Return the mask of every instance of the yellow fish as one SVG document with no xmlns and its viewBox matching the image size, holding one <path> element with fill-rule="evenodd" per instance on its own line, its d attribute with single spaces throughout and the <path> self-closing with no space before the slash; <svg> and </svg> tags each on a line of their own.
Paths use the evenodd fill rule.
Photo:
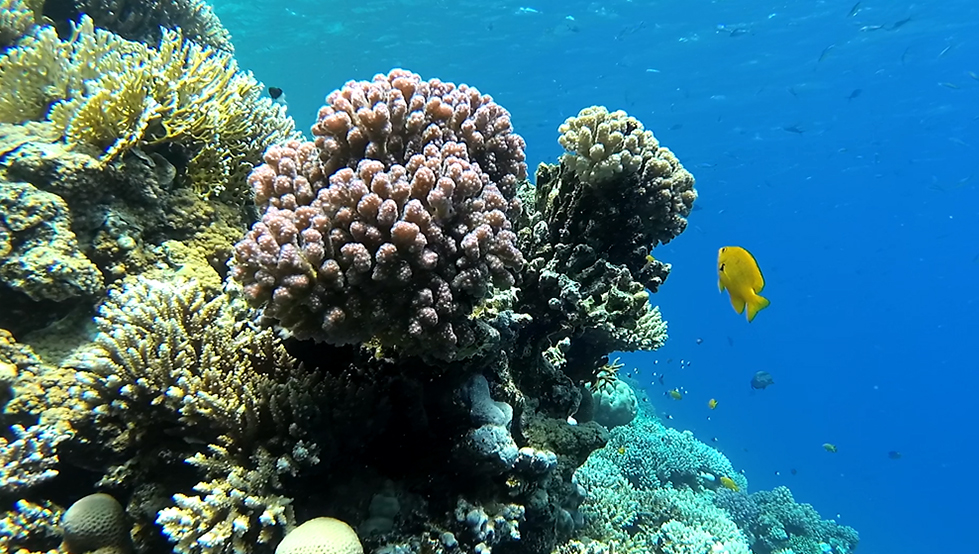
<svg viewBox="0 0 979 554">
<path fill-rule="evenodd" d="M 738 485 L 730 477 L 723 476 L 719 479 L 721 484 L 726 488 L 736 492 L 740 490 Z"/>
<path fill-rule="evenodd" d="M 728 290 L 733 308 L 739 313 L 744 313 L 747 306 L 747 321 L 752 321 L 759 311 L 770 304 L 769 300 L 759 295 L 765 285 L 763 277 L 757 263 L 752 255 L 743 248 L 735 246 L 727 246 L 719 249 L 718 258 L 718 287 L 721 292 Z"/>
<path fill-rule="evenodd" d="M 618 454 L 622 455 L 625 454 L 626 450 L 627 449 L 623 446 L 620 446 L 617 450 Z"/>
<path fill-rule="evenodd" d="M 836 453 L 837 451 L 837 446 L 831 443 L 824 443 L 822 446 L 826 451 L 832 453 Z"/>
<path fill-rule="evenodd" d="M 711 398 L 708 403 L 708 407 L 712 410 L 716 408 L 718 404 L 718 400 Z"/>
<path fill-rule="evenodd" d="M 669 396 L 674 399 L 677 400 L 682 400 L 683 396 L 678 389 L 674 389 L 669 391 Z"/>
</svg>

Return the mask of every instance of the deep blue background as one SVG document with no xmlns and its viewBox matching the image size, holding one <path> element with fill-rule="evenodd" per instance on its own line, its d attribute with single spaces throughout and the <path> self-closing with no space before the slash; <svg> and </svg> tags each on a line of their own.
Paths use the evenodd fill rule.
<svg viewBox="0 0 979 554">
<path fill-rule="evenodd" d="M 642 120 L 694 172 L 701 197 L 686 234 L 654 255 L 675 265 L 669 281 L 654 298 L 670 323 L 671 342 L 659 353 L 623 356 L 646 384 L 664 367 L 667 387 L 689 391 L 682 401 L 669 400 L 658 384 L 648 386 L 650 401 L 679 428 L 688 428 L 725 452 L 748 477 L 752 490 L 788 484 L 799 500 L 861 531 L 861 553 L 979 552 L 972 527 L 979 512 L 973 500 L 979 471 L 976 422 L 979 248 L 979 80 L 968 72 L 979 72 L 979 3 L 967 0 L 921 2 L 863 1 L 850 17 L 855 0 L 771 3 L 745 0 L 704 1 L 376 2 L 297 1 L 281 8 L 267 1 L 217 0 L 215 9 L 234 36 L 239 62 L 267 84 L 282 87 L 298 125 L 307 131 L 324 96 L 350 79 L 367 79 L 396 67 L 481 89 L 511 111 L 516 129 L 527 139 L 530 167 L 560 155 L 556 129 L 565 118 L 594 103 L 625 110 Z M 715 253 L 723 245 L 741 245 L 754 252 L 768 281 L 765 294 L 773 303 L 749 325 L 716 290 Z M 776 385 L 752 394 L 748 379 L 759 369 L 773 373 Z M 823 442 L 838 444 L 838 454 L 824 452 Z M 716 411 L 705 407 L 711 397 L 720 400 Z M 902 452 L 901 460 L 888 459 L 890 449 Z"/>
</svg>

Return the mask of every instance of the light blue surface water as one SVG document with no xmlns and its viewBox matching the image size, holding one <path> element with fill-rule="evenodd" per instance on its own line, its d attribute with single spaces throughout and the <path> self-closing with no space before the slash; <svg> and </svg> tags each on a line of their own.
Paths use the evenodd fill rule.
<svg viewBox="0 0 979 554">
<path fill-rule="evenodd" d="M 637 367 L 650 401 L 668 422 L 721 449 L 748 476 L 751 491 L 788 484 L 797 499 L 861 532 L 860 552 L 898 554 L 979 551 L 971 530 L 978 512 L 973 501 L 979 451 L 975 400 L 979 383 L 974 343 L 979 335 L 979 76 L 979 4 L 962 0 L 917 3 L 843 0 L 811 2 L 710 1 L 506 2 L 261 2 L 218 0 L 215 11 L 233 34 L 238 61 L 266 84 L 282 88 L 299 127 L 307 131 L 326 95 L 346 82 L 401 67 L 432 78 L 475 86 L 511 111 L 516 131 L 526 137 L 530 167 L 558 157 L 557 126 L 584 106 L 602 104 L 637 116 L 695 174 L 700 197 L 686 233 L 654 254 L 674 267 L 668 282 L 654 298 L 670 323 L 671 342 L 658 353 L 622 355 L 628 369 Z M 770 305 L 749 325 L 716 289 L 716 252 L 727 244 L 751 249 L 765 274 Z M 751 391 L 748 381 L 758 369 L 770 372 L 777 383 L 764 391 Z M 686 393 L 680 402 L 663 394 L 676 386 Z M 821 448 L 827 441 L 839 447 L 834 455 Z M 710 397 L 719 401 L 716 411 L 706 408 Z"/>
</svg>

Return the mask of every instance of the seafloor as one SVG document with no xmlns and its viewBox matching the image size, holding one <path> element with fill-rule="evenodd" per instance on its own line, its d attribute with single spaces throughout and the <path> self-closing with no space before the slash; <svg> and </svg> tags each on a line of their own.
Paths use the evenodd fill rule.
<svg viewBox="0 0 979 554">
<path fill-rule="evenodd" d="M 663 423 L 641 402 L 609 353 L 658 349 L 667 339 L 666 323 L 650 300 L 672 269 L 652 251 L 682 234 L 696 198 L 693 175 L 634 118 L 599 107 L 587 107 L 560 127 L 564 156 L 528 175 L 524 140 L 513 132 L 509 113 L 483 92 L 398 70 L 332 92 L 306 137 L 250 73 L 237 67 L 229 34 L 200 1 L 0 0 L 0 372 L 3 433 L 0 437 L 0 552 L 137 553 L 477 553 L 850 554 L 859 542 L 855 530 L 820 518 L 810 505 L 796 503 L 787 487 L 755 492 L 722 453 Z"/>
</svg>

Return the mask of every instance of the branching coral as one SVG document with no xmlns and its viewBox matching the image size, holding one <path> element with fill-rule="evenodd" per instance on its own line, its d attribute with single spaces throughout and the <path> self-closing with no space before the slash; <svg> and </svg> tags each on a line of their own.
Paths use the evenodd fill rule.
<svg viewBox="0 0 979 554">
<path fill-rule="evenodd" d="M 144 445 L 147 437 L 166 429 L 190 438 L 190 444 L 209 443 L 209 456 L 193 449 L 186 462 L 201 469 L 208 479 L 195 487 L 204 497 L 174 495 L 177 507 L 162 511 L 159 520 L 176 543 L 179 552 L 222 552 L 248 541 L 269 541 L 275 529 L 292 522 L 286 500 L 274 493 L 280 486 L 277 476 L 317 463 L 316 446 L 303 439 L 319 410 L 313 397 L 323 394 L 319 373 L 304 370 L 284 352 L 271 330 L 258 328 L 256 313 L 227 293 L 210 299 L 193 281 L 175 284 L 142 280 L 121 292 L 112 292 L 96 320 L 101 331 L 91 349 L 81 352 L 65 365 L 76 370 L 79 384 L 71 388 L 73 395 L 87 403 L 96 423 L 116 450 L 126 452 Z M 129 464 L 145 463 L 137 458 Z"/>
<path fill-rule="evenodd" d="M 523 263 L 508 216 L 518 205 L 514 197 L 516 180 L 524 178 L 523 141 L 511 132 L 508 113 L 474 89 L 435 81 L 424 82 L 416 75 L 397 69 L 368 83 L 352 82 L 330 96 L 313 131 L 318 137 L 315 143 L 291 142 L 268 149 L 265 163 L 250 175 L 257 203 L 266 213 L 236 249 L 234 273 L 255 305 L 266 304 L 266 313 L 295 335 L 341 345 L 378 339 L 381 344 L 451 358 L 460 346 L 472 342 L 469 317 L 476 303 L 490 294 L 492 285 L 508 288 Z"/>
<path fill-rule="evenodd" d="M 823 554 L 828 547 L 833 553 L 848 554 L 854 551 L 859 541 L 859 536 L 854 529 L 831 520 L 823 520 L 811 505 L 796 503 L 788 487 L 781 486 L 769 491 L 759 491 L 749 495 L 734 493 L 723 493 L 716 496 L 715 503 L 727 511 L 735 522 L 745 530 L 756 552 L 771 552 L 789 549 L 800 554 Z"/>
<path fill-rule="evenodd" d="M 647 256 L 655 246 L 669 242 L 683 232 L 697 195 L 693 178 L 671 151 L 663 147 L 639 121 L 620 111 L 609 113 L 604 107 L 590 107 L 566 121 L 562 127 L 561 143 L 569 152 L 562 157 L 561 167 L 544 166 L 538 171 L 536 205 L 548 225 L 550 242 L 565 242 L 564 237 L 573 236 L 604 254 L 610 262 L 627 266 L 644 286 L 655 291 L 669 273 L 669 266 Z"/>
<path fill-rule="evenodd" d="M 281 537 L 286 526 L 295 526 L 295 520 L 291 500 L 274 492 L 282 487 L 278 476 L 287 473 L 294 474 L 298 463 L 315 463 L 315 455 L 307 450 L 302 443 L 297 443 L 293 456 L 274 457 L 262 447 L 255 450 L 247 464 L 238 460 L 225 448 L 215 445 L 210 445 L 211 455 L 198 454 L 188 460 L 191 464 L 204 469 L 210 480 L 197 484 L 194 488 L 200 495 L 174 494 L 175 506 L 160 510 L 156 521 L 174 544 L 174 551 L 179 554 L 220 554 L 228 552 L 243 553 L 250 552 L 254 544 L 265 544 L 277 536 Z"/>
<path fill-rule="evenodd" d="M 43 1 L 35 0 L 0 0 L 0 48 L 8 46 L 27 33 L 37 20 Z"/>
<path fill-rule="evenodd" d="M 42 27 L 0 56 L 0 87 L 17 92 L 0 99 L 0 124 L 47 120 L 70 148 L 94 155 L 104 165 L 135 146 L 180 145 L 188 159 L 187 178 L 203 192 L 210 195 L 244 185 L 244 172 L 268 145 L 294 136 L 294 122 L 285 115 L 285 108 L 261 97 L 263 86 L 248 72 L 241 72 L 230 54 L 183 39 L 182 32 L 164 29 L 157 48 L 130 41 L 94 26 L 92 19 L 84 15 L 67 40 L 60 40 L 53 27 Z"/>
<path fill-rule="evenodd" d="M 86 14 L 93 18 L 96 25 L 131 40 L 147 43 L 157 43 L 161 38 L 161 29 L 175 30 L 179 28 L 187 38 L 201 44 L 231 53 L 234 49 L 230 34 L 223 26 L 210 5 L 201 0 L 74 0 L 73 5 L 78 12 Z"/>
</svg>

